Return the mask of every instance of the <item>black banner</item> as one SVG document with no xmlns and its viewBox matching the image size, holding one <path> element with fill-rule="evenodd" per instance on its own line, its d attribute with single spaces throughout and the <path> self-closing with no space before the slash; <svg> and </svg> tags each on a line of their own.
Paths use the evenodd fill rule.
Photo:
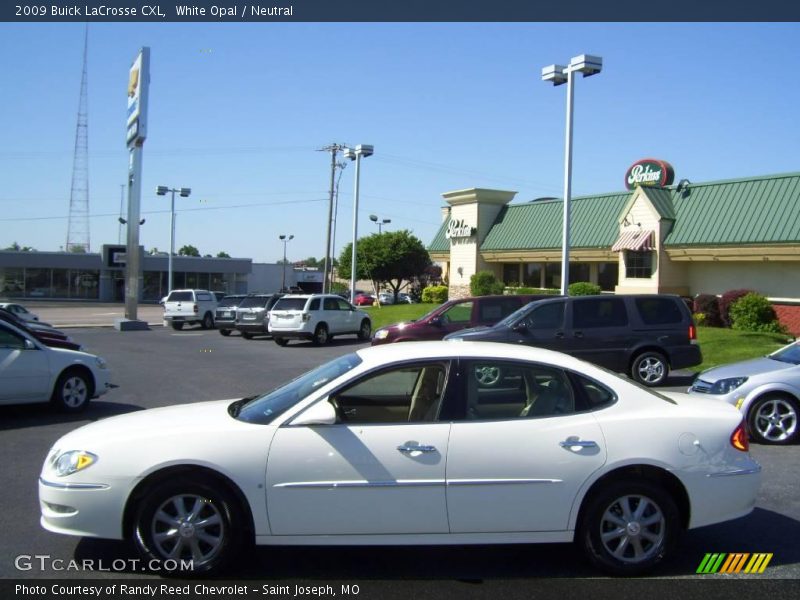
<svg viewBox="0 0 800 600">
<path fill-rule="evenodd" d="M 0 5 L 0 21 L 17 22 L 342 22 L 693 22 L 779 21 L 791 22 L 800 20 L 800 3 L 780 0 L 671 0 L 667 3 L 644 3 L 632 0 L 614 0 L 607 2 L 588 0 L 275 0 L 196 0 L 185 3 L 159 0 L 49 0 L 45 2 L 16 0 Z"/>
</svg>

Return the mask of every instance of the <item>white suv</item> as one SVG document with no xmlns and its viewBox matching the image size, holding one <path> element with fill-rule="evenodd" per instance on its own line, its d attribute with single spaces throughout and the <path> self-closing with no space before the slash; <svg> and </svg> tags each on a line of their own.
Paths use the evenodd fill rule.
<svg viewBox="0 0 800 600">
<path fill-rule="evenodd" d="M 216 297 L 210 291 L 195 289 L 186 289 L 184 290 L 173 290 L 167 297 L 164 303 L 164 320 L 170 324 L 176 330 L 181 330 L 186 323 L 199 323 L 203 329 L 214 329 L 214 316 L 217 305 Z"/>
<path fill-rule="evenodd" d="M 368 314 L 356 308 L 339 296 L 331 294 L 313 294 L 309 295 L 286 295 L 277 302 L 269 313 L 269 331 L 278 345 L 286 346 L 290 339 L 309 339 L 316 345 L 327 344 L 335 335 L 356 334 L 360 340 L 369 340 L 371 333 L 371 321 Z"/>
</svg>

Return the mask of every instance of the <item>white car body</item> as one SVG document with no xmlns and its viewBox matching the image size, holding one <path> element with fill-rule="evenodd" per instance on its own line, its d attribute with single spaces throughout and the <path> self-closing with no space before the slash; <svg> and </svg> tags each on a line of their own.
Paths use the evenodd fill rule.
<svg viewBox="0 0 800 600">
<path fill-rule="evenodd" d="M 338 360 L 361 362 L 330 381 L 313 374 L 315 390 L 265 425 L 242 421 L 229 415 L 230 400 L 174 406 L 109 418 L 77 429 L 56 442 L 43 465 L 39 482 L 42 527 L 58 533 L 118 539 L 129 537 L 136 499 L 145 485 L 191 470 L 198 480 L 213 475 L 214 485 L 233 488 L 248 530 L 259 545 L 385 545 L 571 542 L 580 526 L 581 508 L 617 478 L 667 480 L 682 510 L 682 527 L 693 528 L 741 517 L 753 510 L 762 468 L 747 453 L 731 446 L 731 434 L 741 426 L 741 416 L 733 407 L 676 394 L 677 404 L 604 370 L 565 355 L 538 349 L 486 343 L 419 342 L 362 349 Z M 388 366 L 400 373 L 409 365 L 468 364 L 489 359 L 524 367 L 546 365 L 556 374 L 578 374 L 597 387 L 614 392 L 613 402 L 603 408 L 543 418 L 453 419 L 365 424 L 325 421 L 334 412 L 328 397 L 346 398 L 341 388 L 376 377 Z M 55 466 L 63 452 L 88 451 L 98 459 L 89 468 L 60 477 Z M 452 390 L 456 377 L 436 388 L 454 406 L 467 401 Z"/>
<path fill-rule="evenodd" d="M 185 324 L 200 324 L 204 328 L 213 328 L 215 311 L 218 303 L 214 294 L 206 290 L 194 289 L 187 289 L 183 290 L 172 290 L 163 303 L 164 307 L 164 320 L 176 330 L 182 329 Z"/>
<path fill-rule="evenodd" d="M 269 312 L 269 331 L 277 343 L 284 345 L 290 339 L 310 339 L 316 344 L 326 344 L 334 335 L 355 334 L 361 339 L 368 340 L 371 334 L 371 320 L 367 313 L 356 308 L 340 296 L 333 294 L 311 294 L 309 295 L 287 295 L 282 297 Z"/>
<path fill-rule="evenodd" d="M 64 409 L 81 410 L 89 400 L 104 394 L 112 387 L 109 378 L 109 372 L 103 359 L 89 353 L 47 346 L 7 322 L 0 322 L 0 404 L 22 404 L 48 402 L 54 397 L 57 384 L 68 385 L 68 395 L 72 395 Z M 86 377 L 85 382 L 90 386 L 85 390 L 74 389 L 79 382 L 63 382 L 59 379 L 68 372 L 81 373 Z"/>
<path fill-rule="evenodd" d="M 36 322 L 40 321 L 38 315 L 29 311 L 22 305 L 15 303 L 0 302 L 0 307 L 9 311 L 23 321 Z"/>
</svg>

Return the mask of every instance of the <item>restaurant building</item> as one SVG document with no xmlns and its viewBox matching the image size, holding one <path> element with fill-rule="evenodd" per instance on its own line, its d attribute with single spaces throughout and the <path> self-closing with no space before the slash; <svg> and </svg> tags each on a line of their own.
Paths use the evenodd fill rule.
<svg viewBox="0 0 800 600">
<path fill-rule="evenodd" d="M 702 183 L 681 180 L 673 185 L 672 167 L 663 161 L 648 159 L 634 163 L 624 178 L 630 189 L 620 192 L 579 197 L 571 199 L 571 220 L 569 282 L 587 281 L 598 284 L 604 291 L 620 293 L 673 293 L 689 297 L 702 293 L 719 295 L 733 289 L 751 289 L 771 298 L 782 321 L 793 331 L 800 331 L 800 172 Z M 561 288 L 563 201 L 553 197 L 511 204 L 517 192 L 474 188 L 444 193 L 443 223 L 429 247 L 432 260 L 440 263 L 450 288 L 450 297 L 468 296 L 471 275 L 488 270 L 510 287 Z"/>
</svg>

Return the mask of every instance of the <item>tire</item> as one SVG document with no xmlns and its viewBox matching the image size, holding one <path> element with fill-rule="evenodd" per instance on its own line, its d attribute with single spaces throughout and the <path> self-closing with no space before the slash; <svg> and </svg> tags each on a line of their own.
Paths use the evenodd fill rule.
<svg viewBox="0 0 800 600">
<path fill-rule="evenodd" d="M 60 375 L 56 383 L 51 400 L 54 406 L 60 411 L 70 413 L 77 413 L 86 409 L 94 393 L 94 383 L 92 377 L 81 371 L 73 370 L 68 370 Z"/>
<path fill-rule="evenodd" d="M 201 327 L 204 329 L 214 329 L 214 319 L 211 313 L 206 312 L 201 323 Z"/>
<path fill-rule="evenodd" d="M 364 319 L 361 324 L 357 335 L 358 339 L 364 341 L 369 340 L 371 335 L 371 324 L 368 319 Z"/>
<path fill-rule="evenodd" d="M 182 322 L 174 322 L 173 320 L 172 324 L 172 328 L 177 331 L 179 331 L 183 329 L 184 323 Z"/>
<path fill-rule="evenodd" d="M 647 351 L 637 356 L 632 363 L 631 372 L 632 379 L 646 386 L 651 387 L 657 386 L 663 383 L 666 379 L 669 372 L 669 366 L 666 359 L 663 354 L 653 351 Z"/>
<path fill-rule="evenodd" d="M 796 400 L 786 395 L 771 395 L 757 399 L 748 411 L 748 427 L 751 438 L 758 443 L 773 445 L 786 445 L 795 442 L 798 438 L 798 404 Z"/>
<path fill-rule="evenodd" d="M 327 344 L 330 341 L 329 336 L 329 332 L 327 326 L 323 324 L 319 324 L 315 329 L 314 334 L 312 338 L 312 342 L 315 346 L 319 346 Z"/>
<path fill-rule="evenodd" d="M 587 499 L 576 538 L 590 562 L 605 572 L 614 575 L 638 575 L 651 569 L 665 558 L 676 545 L 680 532 L 680 520 L 677 507 L 671 496 L 659 485 L 646 481 L 620 481 L 610 483 Z"/>
<path fill-rule="evenodd" d="M 193 560 L 193 569 L 189 572 L 182 571 L 173 573 L 182 577 L 221 573 L 229 566 L 243 545 L 245 525 L 235 498 L 224 487 L 201 478 L 197 479 L 178 478 L 162 482 L 147 492 L 139 504 L 135 513 L 133 537 L 137 549 L 146 565 L 151 561 L 184 560 Z"/>
<path fill-rule="evenodd" d="M 275 343 L 280 346 L 283 347 L 287 346 L 289 342 L 289 340 L 285 338 L 281 338 L 275 337 L 277 338 L 274 338 Z"/>
<path fill-rule="evenodd" d="M 219 329 L 220 334 L 223 336 L 228 336 L 231 334 L 231 330 L 225 329 Z"/>
<path fill-rule="evenodd" d="M 244 339 L 250 340 L 253 338 L 253 334 L 250 333 L 242 330 L 241 335 Z"/>
</svg>

